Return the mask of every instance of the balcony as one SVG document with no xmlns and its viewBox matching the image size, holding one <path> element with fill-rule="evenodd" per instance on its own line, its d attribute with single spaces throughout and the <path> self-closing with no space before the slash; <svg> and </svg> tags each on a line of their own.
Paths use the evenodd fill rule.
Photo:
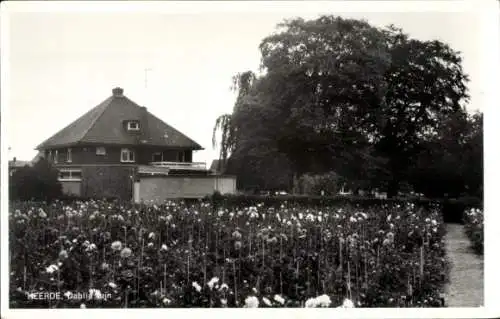
<svg viewBox="0 0 500 319">
<path fill-rule="evenodd" d="M 186 170 L 205 171 L 207 170 L 206 165 L 206 163 L 202 162 L 151 162 L 150 165 L 157 168 L 165 168 L 169 170 Z"/>
</svg>

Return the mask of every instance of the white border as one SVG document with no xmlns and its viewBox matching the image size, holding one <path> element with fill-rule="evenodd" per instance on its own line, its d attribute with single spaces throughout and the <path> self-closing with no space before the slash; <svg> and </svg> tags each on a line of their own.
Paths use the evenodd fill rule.
<svg viewBox="0 0 500 319">
<path fill-rule="evenodd" d="M 88 2 L 81 1 L 1 2 L 1 70 L 1 103 L 2 113 L 1 138 L 1 196 L 1 254 L 2 270 L 0 283 L 2 292 L 1 311 L 4 318 L 24 318 L 34 315 L 34 311 L 22 310 L 9 310 L 6 296 L 8 295 L 8 235 L 8 200 L 7 188 L 8 176 L 8 156 L 6 138 L 9 114 L 9 91 L 8 86 L 9 62 L 9 14 L 20 12 L 162 12 L 174 14 L 184 13 L 237 12 L 258 12 L 262 13 L 277 12 L 287 13 L 330 12 L 417 12 L 436 11 L 459 12 L 472 11 L 483 15 L 482 47 L 485 77 L 482 82 L 485 90 L 484 103 L 488 106 L 483 108 L 485 116 L 485 192 L 486 235 L 485 252 L 485 308 L 412 309 L 378 308 L 345 310 L 299 309 L 288 310 L 280 309 L 263 311 L 246 309 L 208 310 L 210 315 L 215 314 L 218 318 L 261 315 L 270 316 L 282 315 L 297 318 L 331 318 L 332 316 L 342 318 L 352 317 L 357 318 L 465 318 L 496 317 L 500 315 L 498 290 L 500 265 L 496 243 L 500 242 L 500 235 L 493 230 L 493 225 L 499 225 L 500 210 L 496 201 L 495 185 L 500 174 L 499 147 L 496 139 L 499 119 L 499 91 L 497 78 L 500 73 L 498 52 L 499 26 L 498 1 L 401 1 L 319 1 L 231 2 L 208 1 L 204 2 L 126 2 L 110 1 Z M 92 310 L 93 314 L 108 316 L 118 315 L 127 318 L 144 315 L 173 316 L 207 316 L 207 310 L 202 309 L 146 310 Z M 51 318 L 73 316 L 86 318 L 90 315 L 88 310 L 59 310 L 50 312 Z"/>
</svg>

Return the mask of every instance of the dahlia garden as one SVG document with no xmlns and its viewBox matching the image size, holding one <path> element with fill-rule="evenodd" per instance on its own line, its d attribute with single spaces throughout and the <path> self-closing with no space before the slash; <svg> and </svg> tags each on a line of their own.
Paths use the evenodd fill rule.
<svg viewBox="0 0 500 319">
<path fill-rule="evenodd" d="M 269 207 L 256 202 L 254 206 L 229 208 L 211 206 L 210 202 L 166 202 L 160 205 L 136 205 L 129 203 L 91 200 L 45 204 L 32 202 L 11 202 L 9 215 L 10 275 L 10 306 L 34 308 L 74 308 L 211 307 L 442 307 L 443 287 L 447 279 L 448 267 L 443 240 L 444 228 L 439 207 L 424 208 L 411 204 L 381 204 L 362 208 L 353 204 L 325 207 L 309 207 L 283 202 L 281 206 Z M 35 293 L 57 294 L 58 298 L 30 298 Z"/>
</svg>

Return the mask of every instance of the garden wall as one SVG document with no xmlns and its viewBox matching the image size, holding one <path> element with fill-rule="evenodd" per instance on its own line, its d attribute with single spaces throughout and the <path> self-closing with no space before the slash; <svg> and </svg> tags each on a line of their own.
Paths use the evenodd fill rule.
<svg viewBox="0 0 500 319">
<path fill-rule="evenodd" d="M 140 179 L 138 190 L 140 195 L 135 197 L 140 201 L 148 201 L 161 202 L 166 199 L 181 198 L 202 198 L 217 191 L 223 194 L 234 194 L 236 191 L 236 178 L 232 176 L 159 176 L 145 176 Z"/>
</svg>

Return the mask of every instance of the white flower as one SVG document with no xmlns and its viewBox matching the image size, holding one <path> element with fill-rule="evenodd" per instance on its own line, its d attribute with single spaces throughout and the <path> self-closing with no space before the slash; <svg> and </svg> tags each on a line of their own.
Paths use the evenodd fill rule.
<svg viewBox="0 0 500 319">
<path fill-rule="evenodd" d="M 390 213 L 387 218 L 387 222 L 390 222 L 391 218 L 392 220 L 392 216 Z"/>
<path fill-rule="evenodd" d="M 322 216 L 318 216 L 317 218 L 319 222 L 322 222 Z"/>
<path fill-rule="evenodd" d="M 325 294 L 322 295 L 317 297 L 316 300 L 318 306 L 323 307 L 327 307 L 331 304 L 331 300 L 329 296 Z"/>
<path fill-rule="evenodd" d="M 303 214 L 299 212 L 298 217 L 300 220 L 303 219 Z"/>
<path fill-rule="evenodd" d="M 162 244 L 161 248 L 160 249 L 161 251 L 165 251 L 169 249 L 168 248 L 166 244 Z"/>
<path fill-rule="evenodd" d="M 83 302 L 80 306 L 80 308 L 84 309 L 85 308 L 86 308 L 85 304 Z"/>
<path fill-rule="evenodd" d="M 69 291 L 68 291 L 64 293 L 64 296 L 69 299 L 73 294 Z"/>
<path fill-rule="evenodd" d="M 113 289 L 114 289 L 118 286 L 113 282 L 108 283 L 108 285 Z"/>
<path fill-rule="evenodd" d="M 431 221 L 430 218 L 426 218 L 425 221 L 427 223 L 429 223 Z"/>
<path fill-rule="evenodd" d="M 59 269 L 58 266 L 57 266 L 53 264 L 51 265 L 46 268 L 46 272 L 50 274 L 58 270 Z"/>
<path fill-rule="evenodd" d="M 39 217 L 44 218 L 48 217 L 47 216 L 47 215 L 42 208 L 39 208 Z"/>
<path fill-rule="evenodd" d="M 357 219 L 356 218 L 351 216 L 349 220 L 351 221 L 349 222 L 356 223 L 357 221 Z"/>
<path fill-rule="evenodd" d="M 214 285 L 218 283 L 219 282 L 219 278 L 217 277 L 213 277 L 207 284 L 210 289 L 213 289 Z"/>
<path fill-rule="evenodd" d="M 151 242 L 149 243 L 148 243 L 147 247 L 150 248 L 151 248 L 155 245 Z"/>
<path fill-rule="evenodd" d="M 220 286 L 219 290 L 229 289 L 228 285 L 225 283 L 224 283 Z"/>
<path fill-rule="evenodd" d="M 222 306 L 226 306 L 227 304 L 227 299 L 221 298 L 223 299 L 220 299 L 221 304 Z"/>
<path fill-rule="evenodd" d="M 121 251 L 122 249 L 122 243 L 119 241 L 114 241 L 111 245 L 112 250 L 117 251 Z"/>
<path fill-rule="evenodd" d="M 437 221 L 433 219 L 431 222 L 432 225 L 435 226 L 437 225 Z"/>
<path fill-rule="evenodd" d="M 257 297 L 253 296 L 250 296 L 245 299 L 245 307 L 248 308 L 257 308 L 259 305 L 259 301 Z"/>
<path fill-rule="evenodd" d="M 306 299 L 305 306 L 307 308 L 313 308 L 317 306 L 317 302 L 316 298 L 311 298 L 307 300 Z"/>
<path fill-rule="evenodd" d="M 271 306 L 272 304 L 270 300 L 268 298 L 264 297 L 262 299 L 265 305 L 266 304 L 267 306 Z"/>
<path fill-rule="evenodd" d="M 171 303 L 171 300 L 167 298 L 165 298 L 161 301 L 166 305 L 167 305 Z"/>
<path fill-rule="evenodd" d="M 277 294 L 274 296 L 274 300 L 279 303 L 283 305 L 285 302 L 284 298 Z"/>
<path fill-rule="evenodd" d="M 219 210 L 218 212 L 218 216 L 220 217 L 223 216 L 224 212 L 223 210 Z"/>
<path fill-rule="evenodd" d="M 350 300 L 346 298 L 347 299 L 344 299 L 342 306 L 344 308 L 354 308 L 354 303 Z"/>
<path fill-rule="evenodd" d="M 192 284 L 192 288 L 193 287 L 198 291 L 196 292 L 200 292 L 202 288 L 197 282 L 193 282 Z"/>
<path fill-rule="evenodd" d="M 148 236 L 148 238 L 154 240 L 155 238 L 155 233 L 154 232 L 150 232 Z"/>
</svg>

